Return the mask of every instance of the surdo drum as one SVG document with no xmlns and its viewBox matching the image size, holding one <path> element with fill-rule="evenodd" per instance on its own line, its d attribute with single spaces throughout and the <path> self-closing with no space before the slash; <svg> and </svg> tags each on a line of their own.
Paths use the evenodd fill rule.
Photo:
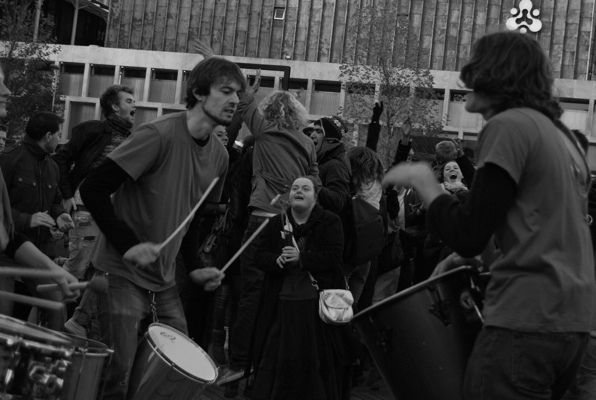
<svg viewBox="0 0 596 400">
<path fill-rule="evenodd" d="M 161 323 L 155 323 L 150 325 L 147 333 L 139 345 L 129 383 L 127 400 L 189 399 L 198 399 L 206 386 L 215 382 L 217 378 L 217 368 L 209 356 L 195 343 L 185 335 L 177 330 Z"/>
<path fill-rule="evenodd" d="M 395 397 L 401 400 L 461 400 L 463 380 L 467 361 L 472 350 L 476 336 L 482 325 L 482 319 L 480 315 L 481 291 L 475 284 L 475 274 L 471 267 L 466 266 L 455 269 L 409 288 L 392 296 L 356 315 L 350 323 L 357 329 L 371 353 L 381 376 Z"/>
</svg>

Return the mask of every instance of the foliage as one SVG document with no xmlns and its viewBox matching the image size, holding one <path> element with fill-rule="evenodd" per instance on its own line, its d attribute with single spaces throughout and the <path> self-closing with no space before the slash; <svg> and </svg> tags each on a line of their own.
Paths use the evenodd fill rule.
<svg viewBox="0 0 596 400">
<path fill-rule="evenodd" d="M 50 57 L 60 52 L 60 47 L 52 44 L 51 34 L 52 28 L 49 21 L 44 19 L 40 20 L 37 42 L 33 41 L 35 18 L 35 0 L 0 0 L 0 39 L 3 43 L 0 49 L 0 56 L 5 77 L 5 83 L 12 93 L 7 104 L 7 120 L 2 122 L 8 126 L 9 138 L 13 141 L 20 139 L 24 133 L 24 128 L 30 116 L 41 111 L 51 111 L 62 114 L 62 105 L 54 100 L 60 95 L 55 89 L 53 63 Z"/>
<path fill-rule="evenodd" d="M 390 162 L 399 139 L 395 133 L 407 117 L 411 119 L 415 134 L 436 135 L 443 127 L 437 94 L 433 91 L 434 79 L 429 69 L 418 68 L 419 52 L 418 39 L 410 33 L 408 18 L 399 14 L 399 2 L 388 0 L 384 5 L 381 0 L 363 8 L 360 14 L 358 24 L 359 41 L 354 41 L 344 56 L 344 62 L 340 67 L 340 80 L 346 95 L 343 117 L 360 124 L 369 124 L 375 101 L 384 103 L 384 111 L 381 117 L 382 129 L 377 149 L 381 158 L 386 164 Z"/>
</svg>

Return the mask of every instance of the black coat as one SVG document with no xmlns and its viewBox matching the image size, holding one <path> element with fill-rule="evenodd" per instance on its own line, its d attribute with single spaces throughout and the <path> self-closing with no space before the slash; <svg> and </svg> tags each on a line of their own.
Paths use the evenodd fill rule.
<svg viewBox="0 0 596 400">
<path fill-rule="evenodd" d="M 297 242 L 302 236 L 306 237 L 304 249 L 300 254 L 301 269 L 310 272 L 317 281 L 320 289 L 345 289 L 346 285 L 342 272 L 343 232 L 339 217 L 332 213 L 324 210 L 318 203 L 312 211 L 309 220 L 300 227 L 296 227 L 288 209 L 288 216 L 293 225 L 294 235 Z M 261 353 L 265 341 L 274 316 L 287 269 L 282 269 L 276 264 L 276 260 L 282 252 L 282 248 L 286 246 L 286 240 L 281 237 L 283 226 L 280 214 L 272 218 L 258 239 L 255 257 L 255 265 L 265 273 L 257 315 L 254 328 L 248 366 L 249 370 L 255 357 Z"/>
<path fill-rule="evenodd" d="M 350 173 L 349 162 L 343 144 L 339 143 L 332 143 L 324 142 L 320 153 L 317 154 L 319 171 L 319 175 L 322 185 L 318 198 L 319 204 L 326 210 L 339 214 L 341 210 L 345 207 L 350 195 Z"/>
<path fill-rule="evenodd" d="M 58 167 L 49 155 L 29 136 L 25 136 L 22 142 L 8 151 L 0 154 L 0 165 L 11 203 L 12 216 L 16 229 L 26 235 L 38 248 L 48 242 L 51 236 L 48 227 L 40 227 L 30 228 L 31 218 L 34 213 L 48 211 L 50 216 L 55 219 L 65 211 L 62 206 L 62 197 L 58 188 L 58 184 L 60 176 Z"/>
<path fill-rule="evenodd" d="M 77 125 L 73 128 L 69 142 L 62 146 L 53 157 L 57 164 L 60 170 L 60 180 L 59 184 L 60 190 L 64 198 L 67 199 L 74 197 L 75 192 L 81 182 L 91 171 L 91 166 L 94 162 L 102 153 L 111 140 L 113 130 L 107 120 L 102 122 L 95 120 L 90 120 Z"/>
</svg>

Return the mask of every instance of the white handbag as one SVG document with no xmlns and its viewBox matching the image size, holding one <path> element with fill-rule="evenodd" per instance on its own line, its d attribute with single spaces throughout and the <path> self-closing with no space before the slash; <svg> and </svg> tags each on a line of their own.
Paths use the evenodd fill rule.
<svg viewBox="0 0 596 400">
<path fill-rule="evenodd" d="M 310 273 L 309 271 L 308 274 L 314 287 L 319 291 L 319 314 L 324 323 L 335 325 L 347 324 L 353 317 L 353 311 L 352 307 L 353 301 L 353 296 L 349 290 L 339 289 L 320 290 L 316 281 Z"/>
</svg>

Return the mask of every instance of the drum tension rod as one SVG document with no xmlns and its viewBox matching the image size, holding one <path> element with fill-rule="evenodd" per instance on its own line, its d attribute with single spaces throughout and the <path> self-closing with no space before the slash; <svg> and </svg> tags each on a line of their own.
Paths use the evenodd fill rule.
<svg viewBox="0 0 596 400">
<path fill-rule="evenodd" d="M 372 326 L 376 332 L 377 336 L 376 344 L 386 353 L 391 353 L 393 349 L 392 348 L 392 337 L 393 331 L 392 327 L 388 326 L 386 327 L 378 328 L 373 319 L 372 316 L 369 316 L 369 320 Z"/>
<path fill-rule="evenodd" d="M 429 311 L 439 319 L 446 326 L 451 324 L 450 311 L 451 307 L 451 303 L 449 299 L 442 299 L 437 289 L 433 286 L 429 286 L 427 289 L 430 291 L 435 300 L 435 302 L 429 307 Z"/>
</svg>

